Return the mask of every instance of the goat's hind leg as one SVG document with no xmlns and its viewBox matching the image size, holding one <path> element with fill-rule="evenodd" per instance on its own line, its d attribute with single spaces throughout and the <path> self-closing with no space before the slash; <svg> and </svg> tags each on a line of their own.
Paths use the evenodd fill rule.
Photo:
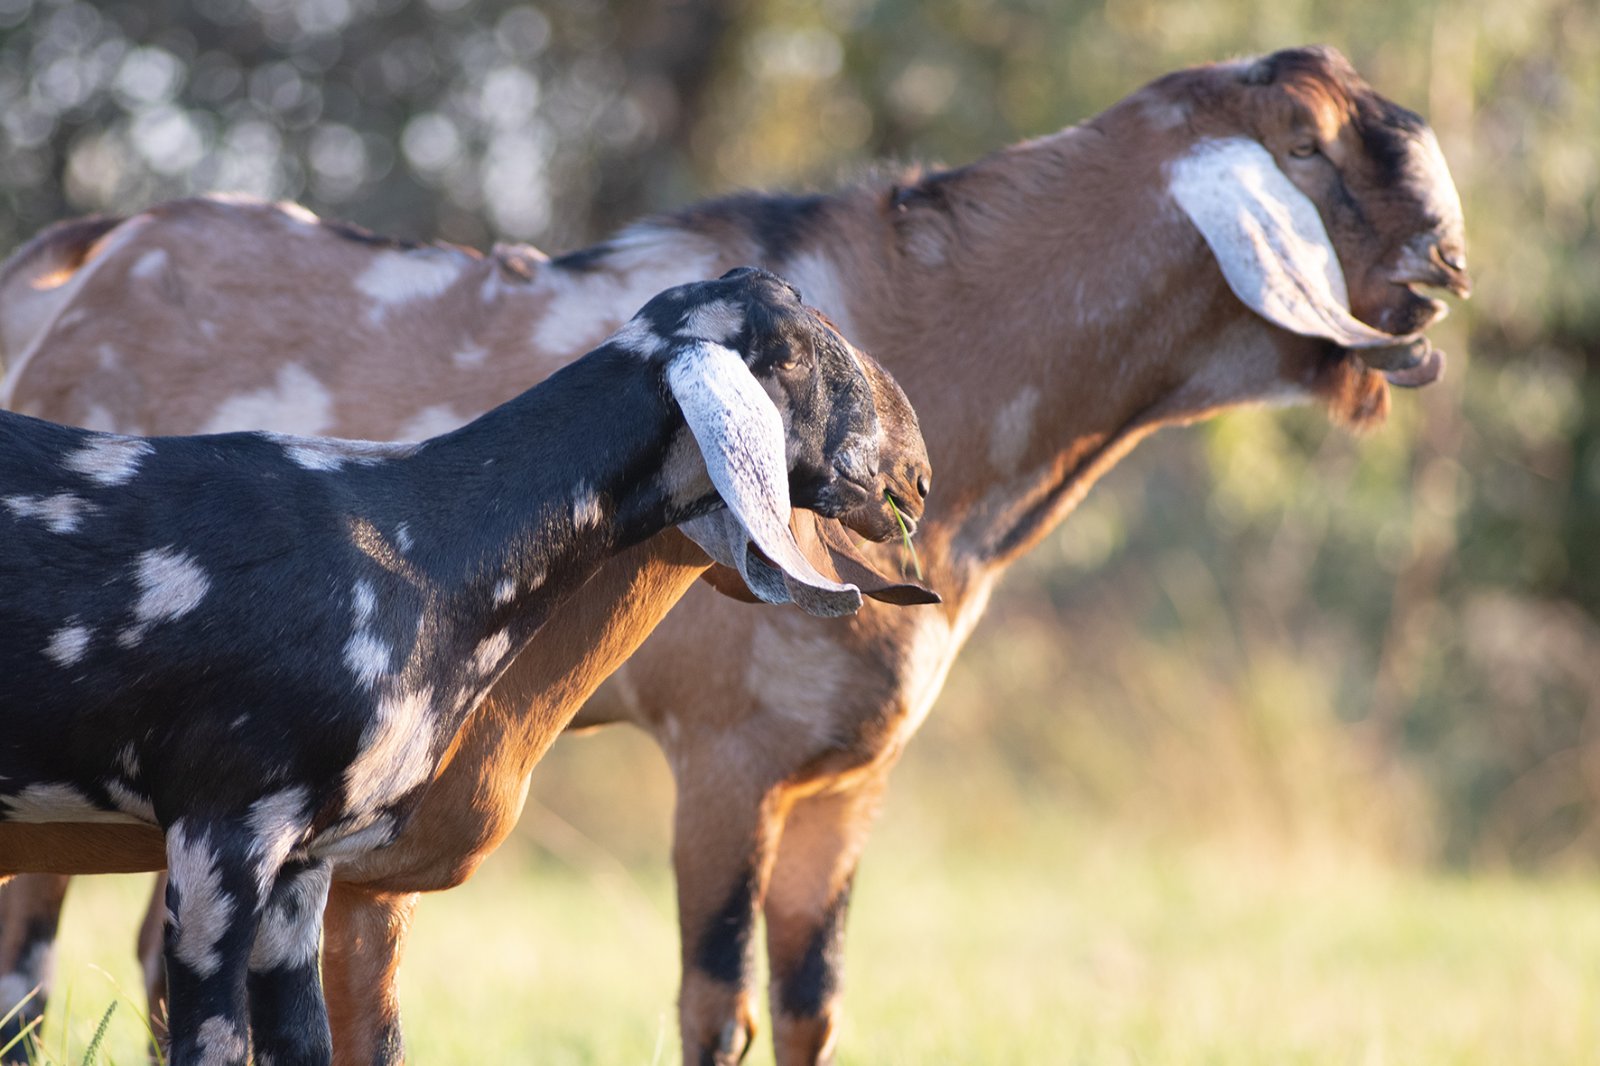
<svg viewBox="0 0 1600 1066">
<path fill-rule="evenodd" d="M 167 905 L 170 916 L 165 933 L 165 954 L 169 990 L 170 1066 L 245 1066 L 249 1052 L 246 981 L 249 958 L 268 888 L 276 881 L 278 862 L 263 859 L 246 819 L 205 819 L 184 817 L 167 828 L 168 871 Z"/>
<path fill-rule="evenodd" d="M 57 927 L 70 877 L 51 874 L 20 875 L 0 887 L 0 1017 L 11 1016 L 0 1028 L 0 1047 L 6 1047 L 44 1012 L 49 988 Z M 29 1062 L 27 1041 L 19 1041 L 0 1061 L 5 1064 Z"/>
<path fill-rule="evenodd" d="M 285 863 L 266 902 L 250 956 L 248 982 L 250 1029 L 257 1060 L 280 1066 L 324 1064 L 332 1060 L 331 1035 L 318 969 L 318 949 L 331 872 L 328 862 L 296 861 Z"/>
</svg>

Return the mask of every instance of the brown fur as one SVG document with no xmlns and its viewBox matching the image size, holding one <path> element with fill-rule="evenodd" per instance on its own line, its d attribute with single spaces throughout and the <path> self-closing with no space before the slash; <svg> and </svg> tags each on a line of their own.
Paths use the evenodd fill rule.
<svg viewBox="0 0 1600 1066">
<path fill-rule="evenodd" d="M 918 549 L 943 606 L 898 612 L 870 605 L 855 618 L 828 622 L 741 607 L 698 587 L 579 716 L 579 726 L 631 720 L 663 746 L 680 788 L 674 841 L 685 976 L 680 1008 L 686 1062 L 732 1062 L 748 1043 L 753 1014 L 749 957 L 731 981 L 712 977 L 697 962 L 714 921 L 766 911 L 779 1063 L 825 1059 L 837 1018 L 838 952 L 826 960 L 818 1010 L 797 1017 L 784 1009 L 783 975 L 797 974 L 853 873 L 890 770 L 929 707 L 1004 567 L 1070 512 L 1094 481 L 1149 432 L 1261 399 L 1316 399 L 1338 420 L 1361 427 L 1380 422 L 1390 401 L 1384 377 L 1358 356 L 1266 324 L 1232 296 L 1204 241 L 1167 195 L 1163 167 L 1201 136 L 1255 136 L 1320 209 L 1345 270 L 1356 316 L 1394 331 L 1422 328 L 1442 311 L 1406 283 L 1467 284 L 1459 269 L 1417 277 L 1400 252 L 1430 233 L 1459 260 L 1461 237 L 1366 157 L 1351 119 L 1382 103 L 1335 52 L 1302 51 L 1266 71 L 1231 63 L 1172 74 L 1085 124 L 901 186 L 864 185 L 830 198 L 777 268 L 894 372 L 919 411 L 938 474 Z M 552 367 L 558 354 L 533 345 L 553 321 L 590 342 L 622 320 L 627 286 L 710 274 L 762 255 L 755 231 L 712 212 L 645 224 L 578 273 L 522 249 L 463 264 L 461 278 L 438 297 L 395 305 L 375 327 L 349 282 L 371 266 L 373 251 L 256 207 L 177 203 L 107 263 L 75 299 L 98 314 L 69 322 L 65 307 L 14 381 L 15 406 L 72 421 L 110 408 L 123 426 L 172 432 L 198 428 L 231 394 L 269 388 L 285 359 L 297 360 L 333 397 L 335 429 L 393 436 L 413 411 L 446 399 L 463 418 Z M 474 723 L 403 845 L 336 872 L 340 883 L 380 893 L 362 900 L 342 889 L 330 901 L 326 970 L 340 1062 L 367 1061 L 392 1021 L 389 992 L 352 1004 L 348 990 L 381 988 L 404 940 L 398 896 L 459 883 L 506 832 L 520 807 L 527 771 L 598 675 L 581 669 L 557 692 L 506 685 Z M 1328 173 L 1291 155 L 1310 127 L 1367 221 L 1358 226 L 1334 197 Z M 156 246 L 169 250 L 170 278 L 127 278 L 136 253 Z M 630 651 L 637 618 L 609 632 L 596 661 L 618 662 Z M 545 677 L 583 654 L 575 642 L 545 647 L 550 667 L 518 676 Z M 472 372 L 450 365 L 465 343 L 490 352 Z M 694 567 L 683 559 L 652 580 L 687 587 Z M 397 403 L 392 381 L 414 385 L 415 407 Z M 866 553 L 891 569 L 899 552 L 881 545 Z M 481 287 L 499 270 L 499 296 L 486 304 Z M 749 877 L 755 890 L 746 909 L 737 889 Z M 388 928 L 375 939 L 338 930 Z M 213 322 L 214 343 L 200 343 L 203 322 Z"/>
</svg>

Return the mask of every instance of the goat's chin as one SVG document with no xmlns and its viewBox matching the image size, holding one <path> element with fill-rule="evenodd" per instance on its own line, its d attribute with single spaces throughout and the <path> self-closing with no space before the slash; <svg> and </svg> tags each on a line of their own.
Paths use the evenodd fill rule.
<svg viewBox="0 0 1600 1066">
<path fill-rule="evenodd" d="M 1355 352 L 1342 349 L 1332 349 L 1320 368 L 1313 391 L 1324 404 L 1333 422 L 1359 432 L 1375 429 L 1384 423 L 1390 407 L 1390 388 L 1383 374 L 1365 365 Z"/>
<path fill-rule="evenodd" d="M 900 524 L 890 506 L 880 497 L 865 497 L 853 505 L 843 508 L 836 517 L 848 529 L 873 542 L 886 542 L 900 536 Z M 915 529 L 915 520 L 908 517 L 907 521 L 911 529 Z"/>
</svg>

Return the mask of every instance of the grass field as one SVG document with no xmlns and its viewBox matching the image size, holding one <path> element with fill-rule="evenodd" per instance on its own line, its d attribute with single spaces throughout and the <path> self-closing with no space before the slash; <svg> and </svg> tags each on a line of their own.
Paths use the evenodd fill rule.
<svg viewBox="0 0 1600 1066">
<path fill-rule="evenodd" d="M 1469 879 L 1396 872 L 1336 853 L 1285 854 L 1236 846 L 1130 843 L 1120 835 L 1040 814 L 993 834 L 953 834 L 914 786 L 894 795 L 861 875 L 851 926 L 843 1063 L 1432 1064 L 1593 1063 L 1600 1052 L 1600 886 L 1592 880 Z M 604 844 L 535 809 L 525 828 L 557 851 L 516 841 L 466 887 L 424 902 L 404 971 L 403 994 L 412 1060 L 421 1066 L 475 1062 L 644 1064 L 677 1062 L 672 1003 L 676 969 L 671 890 L 662 865 L 617 862 Z M 71 1044 L 57 1017 L 45 1037 L 52 1061 L 76 1062 L 119 984 L 129 997 L 115 1012 L 105 1062 L 142 1063 L 136 973 L 129 957 L 144 880 L 104 877 L 75 886 L 59 965 Z M 764 1045 L 749 1061 L 771 1061 Z"/>
</svg>

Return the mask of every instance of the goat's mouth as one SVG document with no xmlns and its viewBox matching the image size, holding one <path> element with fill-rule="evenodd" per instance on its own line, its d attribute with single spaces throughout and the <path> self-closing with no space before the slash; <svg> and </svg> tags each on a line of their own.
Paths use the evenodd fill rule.
<svg viewBox="0 0 1600 1066">
<path fill-rule="evenodd" d="M 884 542 L 903 536 L 909 536 L 915 532 L 922 507 L 909 505 L 894 490 L 871 483 L 840 477 L 835 484 L 835 512 L 831 517 L 836 517 L 849 529 L 874 542 Z"/>
<path fill-rule="evenodd" d="M 1443 375 L 1446 360 L 1444 353 L 1434 347 L 1422 333 L 1445 317 L 1450 309 L 1442 300 L 1424 293 L 1423 289 L 1445 290 L 1463 298 L 1470 296 L 1471 283 L 1463 267 L 1440 260 L 1436 249 L 1434 257 L 1425 263 L 1405 262 L 1388 280 L 1400 298 L 1375 315 L 1372 324 L 1385 331 L 1397 335 L 1397 344 L 1354 351 L 1368 368 L 1382 374 L 1391 386 L 1415 388 L 1431 384 Z"/>
</svg>

